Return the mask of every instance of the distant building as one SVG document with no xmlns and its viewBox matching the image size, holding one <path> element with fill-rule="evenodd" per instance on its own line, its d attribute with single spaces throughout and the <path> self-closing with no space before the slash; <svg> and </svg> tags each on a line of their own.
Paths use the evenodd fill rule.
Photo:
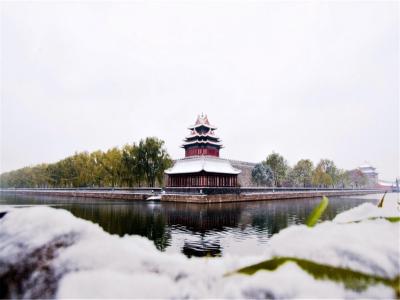
<svg viewBox="0 0 400 300">
<path fill-rule="evenodd" d="M 358 168 L 361 172 L 367 179 L 368 183 L 366 184 L 369 186 L 374 186 L 378 184 L 378 173 L 376 172 L 376 168 L 368 164 L 363 164 Z"/>
<path fill-rule="evenodd" d="M 216 127 L 211 125 L 206 115 L 199 115 L 194 125 L 189 127 L 190 133 L 184 140 L 182 147 L 185 149 L 185 158 L 175 161 L 173 167 L 165 171 L 167 178 L 167 187 L 239 187 L 238 176 L 242 171 L 233 167 L 229 160 L 219 158 L 219 150 L 223 147 L 219 138 L 215 134 Z"/>
</svg>

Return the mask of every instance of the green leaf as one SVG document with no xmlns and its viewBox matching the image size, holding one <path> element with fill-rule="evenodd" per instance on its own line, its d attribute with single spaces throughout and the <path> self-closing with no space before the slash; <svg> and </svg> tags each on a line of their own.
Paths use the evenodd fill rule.
<svg viewBox="0 0 400 300">
<path fill-rule="evenodd" d="M 383 218 L 391 222 L 395 223 L 396 222 L 400 222 L 400 217 L 385 217 Z"/>
<path fill-rule="evenodd" d="M 378 207 L 381 208 L 383 207 L 384 199 L 386 195 L 387 191 L 386 193 L 386 190 L 382 198 L 378 204 Z"/>
<path fill-rule="evenodd" d="M 240 269 L 227 275 L 238 273 L 249 275 L 251 275 L 261 270 L 274 271 L 282 265 L 288 262 L 292 262 L 298 265 L 303 270 L 312 276 L 315 280 L 329 280 L 343 284 L 347 288 L 358 292 L 366 289 L 371 285 L 382 284 L 393 288 L 397 296 L 399 295 L 399 276 L 392 279 L 364 273 L 345 268 L 331 266 L 314 262 L 309 260 L 291 257 L 276 257 L 266 261 Z"/>
<path fill-rule="evenodd" d="M 316 206 L 308 217 L 306 221 L 306 225 L 310 227 L 312 227 L 317 223 L 321 216 L 323 214 L 327 207 L 329 202 L 328 198 L 325 196 L 323 196 L 322 201 L 318 204 L 320 205 Z"/>
</svg>

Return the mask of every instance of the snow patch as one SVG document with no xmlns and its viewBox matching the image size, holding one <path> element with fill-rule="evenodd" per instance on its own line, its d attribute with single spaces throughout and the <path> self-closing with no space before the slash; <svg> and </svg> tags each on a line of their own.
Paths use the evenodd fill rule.
<svg viewBox="0 0 400 300">
<path fill-rule="evenodd" d="M 373 218 L 386 217 L 400 217 L 400 212 L 395 202 L 390 202 L 388 201 L 384 206 L 380 208 L 370 203 L 364 203 L 347 211 L 341 213 L 336 216 L 333 220 L 333 222 L 338 223 L 343 223 L 356 222 Z"/>
</svg>

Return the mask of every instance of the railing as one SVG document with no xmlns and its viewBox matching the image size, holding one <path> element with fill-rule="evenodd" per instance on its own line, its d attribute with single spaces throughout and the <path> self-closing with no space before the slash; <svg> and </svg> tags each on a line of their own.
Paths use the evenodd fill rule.
<svg viewBox="0 0 400 300">
<path fill-rule="evenodd" d="M 69 192 L 67 191 L 76 192 L 113 192 L 113 191 L 117 192 L 121 192 L 146 193 L 159 193 L 163 190 L 158 187 L 136 187 L 132 188 L 124 187 L 81 187 L 77 188 L 1 188 L 0 191 L 47 191 L 52 192 L 50 191 Z"/>
<path fill-rule="evenodd" d="M 64 192 L 87 193 L 96 193 L 107 192 L 124 193 L 157 194 L 164 192 L 178 194 L 208 195 L 223 194 L 242 194 L 240 193 L 249 194 L 269 193 L 290 192 L 302 192 L 325 191 L 346 191 L 369 192 L 384 192 L 384 190 L 372 189 L 340 188 L 322 188 L 308 187 L 304 188 L 294 187 L 168 187 L 164 188 L 152 187 L 141 187 L 129 188 L 113 187 L 115 188 L 107 187 L 98 188 L 90 187 L 83 187 L 79 188 L 1 188 L 0 192 L 24 191 L 29 192 L 41 191 L 46 192 Z"/>
<path fill-rule="evenodd" d="M 245 188 L 241 188 L 241 192 L 243 193 L 247 193 L 274 192 L 289 192 L 294 191 L 292 192 L 313 191 L 367 191 L 380 191 L 376 189 L 356 188 L 328 188 L 306 187 L 243 187 Z"/>
</svg>

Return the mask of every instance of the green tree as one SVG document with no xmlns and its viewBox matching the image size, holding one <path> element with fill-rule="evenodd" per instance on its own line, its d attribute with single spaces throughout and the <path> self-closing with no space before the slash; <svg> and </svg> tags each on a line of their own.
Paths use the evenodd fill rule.
<svg viewBox="0 0 400 300">
<path fill-rule="evenodd" d="M 125 146 L 121 151 L 117 146 L 105 152 L 99 150 L 91 153 L 85 152 L 76 153 L 55 163 L 38 165 L 31 167 L 27 167 L 12 171 L 0 174 L 0 187 L 68 187 L 109 186 L 128 186 L 141 185 L 143 182 L 150 186 L 154 186 L 156 182 L 160 185 L 163 181 L 165 169 L 171 166 L 172 161 L 165 148 L 163 141 L 153 137 L 140 141 L 139 145 L 134 144 Z"/>
<path fill-rule="evenodd" d="M 72 184 L 76 187 L 86 187 L 95 185 L 94 170 L 94 164 L 92 160 L 91 155 L 87 152 L 80 152 L 82 153 L 77 153 L 71 158 L 73 163 L 73 167 L 75 170 L 77 176 L 74 179 Z"/>
<path fill-rule="evenodd" d="M 46 172 L 48 176 L 48 183 L 50 187 L 61 187 L 62 185 L 62 171 L 59 163 L 55 163 L 53 164 L 49 164 L 47 167 L 47 168 Z"/>
<path fill-rule="evenodd" d="M 100 163 L 103 168 L 105 172 L 104 183 L 113 187 L 117 186 L 121 183 L 122 173 L 122 152 L 117 147 L 113 147 L 115 148 L 110 149 L 102 155 L 100 159 Z"/>
<path fill-rule="evenodd" d="M 294 166 L 292 171 L 295 184 L 295 185 L 299 186 L 306 187 L 310 186 L 312 182 L 313 168 L 313 164 L 311 160 L 307 159 L 303 159 L 299 161 L 298 161 L 296 165 Z"/>
<path fill-rule="evenodd" d="M 92 178 L 94 187 L 95 186 L 100 187 L 105 185 L 104 181 L 106 177 L 106 171 L 103 165 L 103 162 L 104 152 L 98 150 L 91 153 L 90 154 L 90 159 L 92 167 L 92 173 L 93 171 Z"/>
<path fill-rule="evenodd" d="M 123 179 L 129 187 L 136 185 L 140 186 L 144 178 L 144 171 L 139 165 L 138 161 L 139 150 L 136 144 L 123 146 L 122 155 Z"/>
<path fill-rule="evenodd" d="M 160 185 L 163 182 L 164 170 L 171 166 L 172 161 L 166 150 L 163 146 L 165 142 L 154 137 L 150 137 L 143 140 L 141 140 L 137 148 L 136 158 L 137 168 L 143 171 L 144 177 L 148 186 L 154 187 L 157 180 Z"/>
<path fill-rule="evenodd" d="M 252 170 L 252 181 L 258 186 L 270 186 L 273 182 L 273 174 L 271 168 L 261 163 L 257 164 L 256 164 Z"/>
<path fill-rule="evenodd" d="M 269 166 L 271 169 L 273 173 L 274 179 L 274 185 L 277 186 L 282 186 L 282 184 L 284 180 L 288 170 L 288 164 L 284 157 L 280 155 L 277 153 L 273 152 L 273 153 L 269 155 L 263 163 L 265 166 Z"/>
<path fill-rule="evenodd" d="M 338 169 L 335 164 L 332 160 L 325 159 L 321 159 L 318 165 L 320 166 L 325 173 L 329 175 L 332 181 L 331 185 L 334 186 L 337 184 L 338 180 Z"/>
<path fill-rule="evenodd" d="M 46 164 L 42 164 L 32 167 L 33 179 L 33 187 L 41 188 L 48 187 L 49 185 L 49 175 L 47 171 L 48 169 L 48 165 Z"/>
<path fill-rule="evenodd" d="M 337 175 L 337 184 L 342 188 L 344 188 L 350 186 L 350 179 L 349 174 L 346 170 L 340 169 L 339 168 Z"/>
<path fill-rule="evenodd" d="M 292 169 L 289 165 L 288 167 L 285 178 L 283 181 L 282 186 L 287 187 L 291 187 L 298 186 L 298 183 L 296 181 L 296 177 L 293 168 Z"/>
<path fill-rule="evenodd" d="M 78 181 L 78 174 L 73 157 L 68 157 L 64 159 L 55 164 L 58 169 L 59 167 L 59 171 L 60 177 L 61 175 L 60 182 L 62 187 L 77 187 L 79 186 Z"/>
<path fill-rule="evenodd" d="M 321 187 L 325 187 L 334 186 L 335 184 L 338 179 L 337 169 L 333 161 L 325 159 L 322 159 L 318 164 L 313 172 L 312 179 L 312 183 L 313 185 Z"/>
</svg>

